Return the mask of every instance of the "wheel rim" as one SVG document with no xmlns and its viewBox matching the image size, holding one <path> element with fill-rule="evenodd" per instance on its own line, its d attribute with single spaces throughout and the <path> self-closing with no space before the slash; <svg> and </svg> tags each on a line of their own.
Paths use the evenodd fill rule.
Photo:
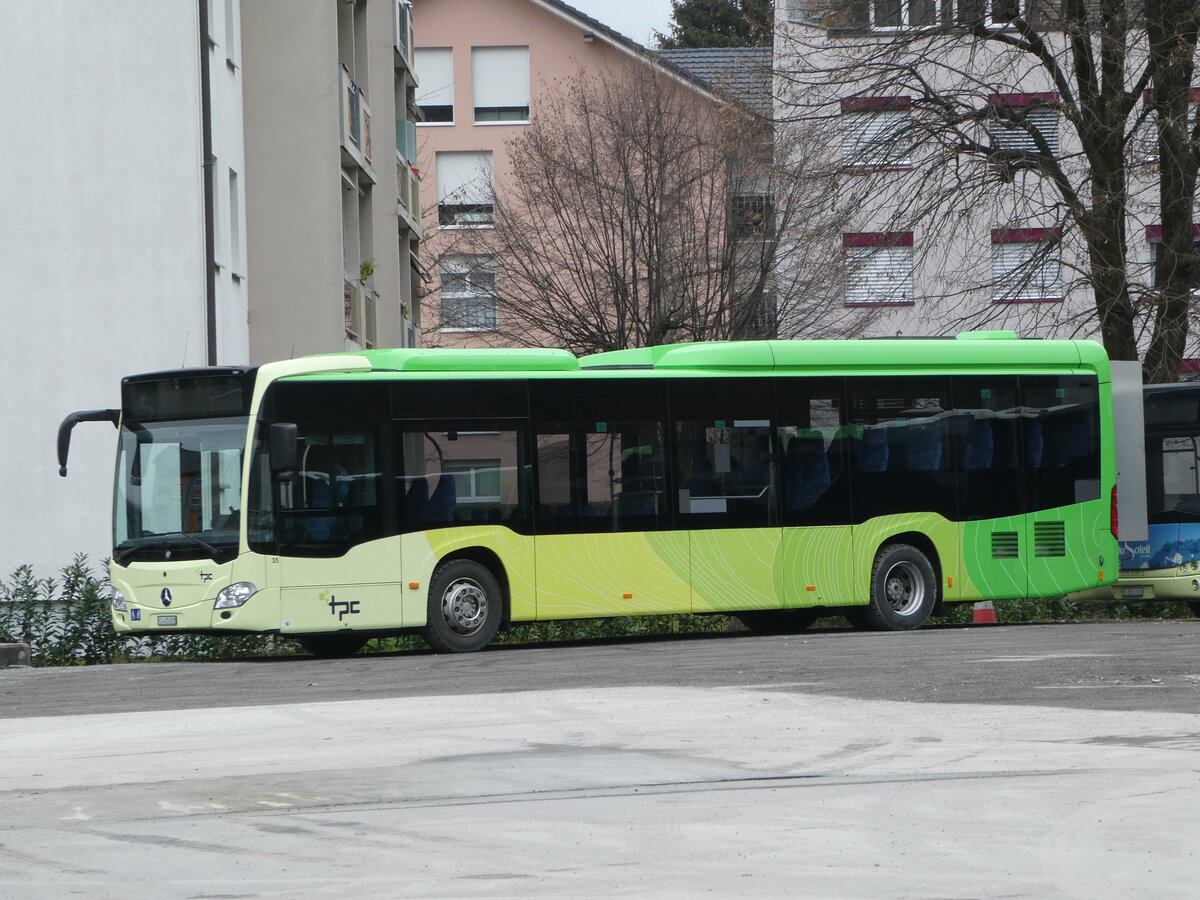
<svg viewBox="0 0 1200 900">
<path fill-rule="evenodd" d="M 442 616 L 451 630 L 460 635 L 469 635 L 478 631 L 486 621 L 488 609 L 488 599 L 486 591 L 477 581 L 469 578 L 459 578 L 449 585 L 443 594 L 441 602 Z"/>
<path fill-rule="evenodd" d="M 890 609 L 896 614 L 902 616 L 914 615 L 922 606 L 925 598 L 926 586 L 919 569 L 911 562 L 901 561 L 894 564 L 888 569 L 884 579 L 884 597 Z"/>
</svg>

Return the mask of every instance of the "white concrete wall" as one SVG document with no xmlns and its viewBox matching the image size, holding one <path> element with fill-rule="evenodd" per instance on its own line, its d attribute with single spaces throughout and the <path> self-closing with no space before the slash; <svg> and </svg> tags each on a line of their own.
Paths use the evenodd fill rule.
<svg viewBox="0 0 1200 900">
<path fill-rule="evenodd" d="M 32 563 L 39 574 L 49 574 L 82 550 L 98 561 L 109 551 L 111 488 L 115 434 L 110 425 L 96 424 L 77 427 L 68 480 L 57 477 L 54 436 L 61 417 L 72 410 L 119 405 L 119 379 L 126 374 L 205 363 L 205 296 L 197 3 L 185 0 L 162 3 L 130 3 L 126 0 L 42 0 L 0 5 L 0 290 L 0 420 L 4 425 L 0 454 L 3 470 L 0 506 L 0 575 L 6 577 L 18 564 Z"/>
<path fill-rule="evenodd" d="M 245 157 L 242 92 L 242 55 L 240 1 L 234 0 L 231 4 L 210 1 L 209 46 L 210 99 L 212 134 L 216 279 L 217 363 L 233 365 L 249 363 L 247 234 L 246 227 L 245 193 L 247 184 Z"/>
</svg>

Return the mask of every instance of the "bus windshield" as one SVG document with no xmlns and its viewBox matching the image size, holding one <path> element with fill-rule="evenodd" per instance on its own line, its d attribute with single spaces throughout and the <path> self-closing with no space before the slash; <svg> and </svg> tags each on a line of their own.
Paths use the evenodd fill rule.
<svg viewBox="0 0 1200 900">
<path fill-rule="evenodd" d="M 210 558 L 220 562 L 236 556 L 239 533 L 242 466 L 247 424 L 245 416 L 122 424 L 115 493 L 114 558 L 121 565 L 133 560 L 193 559 Z"/>
</svg>

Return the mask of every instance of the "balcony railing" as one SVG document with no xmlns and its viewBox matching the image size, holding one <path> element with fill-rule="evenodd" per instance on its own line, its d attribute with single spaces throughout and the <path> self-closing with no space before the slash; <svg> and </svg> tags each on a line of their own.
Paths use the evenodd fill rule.
<svg viewBox="0 0 1200 900">
<path fill-rule="evenodd" d="M 362 302 L 363 289 L 360 283 L 344 277 L 344 327 L 346 339 L 355 343 L 359 342 L 361 332 Z"/>
<path fill-rule="evenodd" d="M 397 152 L 397 199 L 401 214 L 408 216 L 410 228 L 415 229 L 419 227 L 420 219 L 420 178 L 416 169 Z"/>
<path fill-rule="evenodd" d="M 410 0 L 393 0 L 393 41 L 395 53 L 398 61 L 402 61 L 407 68 L 412 69 L 413 65 L 413 35 L 411 5 Z"/>
<path fill-rule="evenodd" d="M 371 131 L 371 112 L 364 93 L 351 78 L 348 68 L 343 64 L 340 75 L 341 83 L 340 100 L 342 127 L 341 145 L 344 151 L 356 162 L 365 168 L 371 161 L 372 154 Z"/>
</svg>

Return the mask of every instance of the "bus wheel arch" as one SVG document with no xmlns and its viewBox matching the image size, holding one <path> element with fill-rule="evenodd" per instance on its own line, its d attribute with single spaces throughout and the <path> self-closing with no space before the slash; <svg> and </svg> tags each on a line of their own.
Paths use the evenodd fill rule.
<svg viewBox="0 0 1200 900">
<path fill-rule="evenodd" d="M 427 622 L 421 633 L 426 642 L 437 652 L 471 652 L 484 648 L 508 619 L 508 582 L 503 565 L 493 552 L 484 548 L 474 547 L 453 552 L 440 560 L 434 570 L 430 581 L 427 604 Z"/>
<path fill-rule="evenodd" d="M 870 600 L 861 613 L 870 627 L 882 630 L 912 630 L 918 628 L 936 611 L 941 609 L 941 585 L 940 562 L 935 546 L 926 536 L 919 533 L 905 533 L 892 536 L 880 544 L 873 559 L 870 577 Z"/>
</svg>

